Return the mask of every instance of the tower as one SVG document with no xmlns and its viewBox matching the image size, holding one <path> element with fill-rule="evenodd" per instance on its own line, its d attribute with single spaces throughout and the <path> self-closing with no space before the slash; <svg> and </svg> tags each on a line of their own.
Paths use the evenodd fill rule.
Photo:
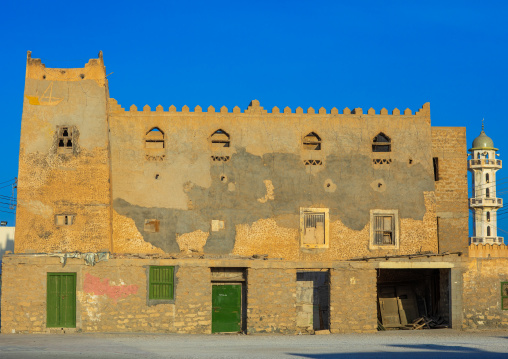
<svg viewBox="0 0 508 359">
<path fill-rule="evenodd" d="M 470 244 L 503 244 L 503 237 L 497 237 L 497 210 L 503 206 L 503 202 L 501 198 L 497 198 L 496 193 L 496 172 L 502 168 L 502 161 L 495 158 L 498 149 L 494 147 L 492 139 L 487 136 L 484 131 L 484 126 L 482 122 L 482 130 L 480 134 L 473 142 L 472 146 L 469 150 L 473 158 L 468 161 L 468 170 L 472 172 L 472 180 L 473 186 L 472 198 L 469 199 L 469 207 L 474 212 L 473 235 L 470 239 Z"/>
</svg>

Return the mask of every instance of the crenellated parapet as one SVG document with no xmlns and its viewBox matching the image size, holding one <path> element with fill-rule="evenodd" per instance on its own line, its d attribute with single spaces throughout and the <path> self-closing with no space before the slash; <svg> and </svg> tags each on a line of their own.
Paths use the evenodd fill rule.
<svg viewBox="0 0 508 359">
<path fill-rule="evenodd" d="M 503 244 L 499 245 L 493 244 L 471 244 L 469 247 L 469 257 L 476 258 L 508 258 L 508 246 Z"/>
<path fill-rule="evenodd" d="M 374 116 L 414 116 L 430 118 L 430 103 L 427 102 L 418 110 L 413 114 L 412 110 L 408 108 L 402 112 L 397 108 L 393 109 L 390 115 L 387 109 L 383 107 L 378 113 L 374 108 L 370 108 L 365 114 L 362 108 L 355 108 L 352 110 L 346 106 L 340 114 L 338 109 L 334 107 L 329 111 L 323 107 L 320 108 L 316 111 L 312 106 L 305 110 L 301 107 L 298 107 L 293 111 L 289 106 L 282 109 L 276 106 L 272 108 L 271 115 L 310 115 L 314 116 L 335 115 L 351 115 Z M 131 105 L 128 111 L 122 108 L 115 99 L 109 99 L 110 103 L 114 103 L 114 106 L 109 107 L 111 112 L 131 112 L 156 113 L 167 112 L 196 113 L 218 113 L 225 114 L 229 113 L 238 114 L 242 113 L 249 114 L 267 114 L 269 112 L 261 106 L 259 100 L 252 100 L 247 108 L 243 112 L 237 105 L 230 111 L 226 106 L 222 106 L 218 111 L 212 106 L 209 106 L 205 112 L 201 106 L 196 106 L 193 111 L 185 104 L 179 112 L 173 104 L 165 111 L 162 105 L 158 105 L 154 112 L 149 105 L 145 105 L 141 111 L 135 105 Z"/>
<path fill-rule="evenodd" d="M 31 51 L 27 51 L 27 56 L 26 78 L 47 81 L 73 81 L 94 80 L 101 86 L 105 86 L 106 82 L 106 75 L 102 51 L 99 52 L 97 59 L 91 59 L 81 68 L 47 68 L 45 64 L 42 63 L 41 59 L 31 57 Z"/>
</svg>

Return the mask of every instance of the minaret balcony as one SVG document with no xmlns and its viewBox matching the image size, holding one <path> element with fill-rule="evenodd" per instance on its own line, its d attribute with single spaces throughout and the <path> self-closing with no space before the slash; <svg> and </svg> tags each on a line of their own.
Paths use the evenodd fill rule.
<svg viewBox="0 0 508 359">
<path fill-rule="evenodd" d="M 496 207 L 498 208 L 503 207 L 503 199 L 501 198 L 496 198 L 490 197 L 492 198 L 470 198 L 469 200 L 469 204 L 470 208 L 485 207 Z"/>
<path fill-rule="evenodd" d="M 472 159 L 468 160 L 468 168 L 471 169 L 479 169 L 488 168 L 501 169 L 502 167 L 502 160 L 494 159 Z"/>
<path fill-rule="evenodd" d="M 473 244 L 495 244 L 500 245 L 504 244 L 504 237 L 470 237 L 470 243 Z"/>
</svg>

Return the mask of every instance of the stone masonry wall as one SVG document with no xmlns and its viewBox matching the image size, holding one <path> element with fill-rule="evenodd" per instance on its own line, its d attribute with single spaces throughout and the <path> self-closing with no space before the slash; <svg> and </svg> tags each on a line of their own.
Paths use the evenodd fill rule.
<svg viewBox="0 0 508 359">
<path fill-rule="evenodd" d="M 248 271 L 247 283 L 248 281 L 247 308 L 247 333 L 295 333 L 296 327 L 296 269 L 266 269 L 262 268 L 258 269 L 250 268 Z"/>
<path fill-rule="evenodd" d="M 468 239 L 469 234 L 468 227 L 468 187 L 466 159 L 467 161 L 466 132 L 466 128 L 436 127 L 432 127 L 432 157 L 437 157 L 439 165 L 439 180 L 435 182 L 436 204 L 436 214 L 439 219 L 439 252 L 449 252 L 462 251 L 467 255 Z"/>
<path fill-rule="evenodd" d="M 490 329 L 497 328 L 508 329 L 508 310 L 502 310 L 501 303 L 501 282 L 508 282 L 508 258 L 484 259 L 471 259 L 468 270 L 463 275 L 463 328 L 466 329 Z"/>
<path fill-rule="evenodd" d="M 331 290 L 330 301 L 330 329 L 332 333 L 352 333 L 375 332 L 377 329 L 377 278 L 375 269 L 361 269 L 357 270 L 345 269 L 334 269 L 330 271 Z"/>
</svg>

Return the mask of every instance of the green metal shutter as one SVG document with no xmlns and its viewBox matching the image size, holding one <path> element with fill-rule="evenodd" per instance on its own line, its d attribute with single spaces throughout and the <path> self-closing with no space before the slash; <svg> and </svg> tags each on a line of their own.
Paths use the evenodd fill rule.
<svg viewBox="0 0 508 359">
<path fill-rule="evenodd" d="M 72 328 L 76 327 L 76 273 L 47 273 L 47 327 L 61 327 Z"/>
<path fill-rule="evenodd" d="M 150 266 L 149 283 L 149 299 L 161 299 L 172 300 L 174 297 L 174 267 L 170 266 Z"/>
</svg>

